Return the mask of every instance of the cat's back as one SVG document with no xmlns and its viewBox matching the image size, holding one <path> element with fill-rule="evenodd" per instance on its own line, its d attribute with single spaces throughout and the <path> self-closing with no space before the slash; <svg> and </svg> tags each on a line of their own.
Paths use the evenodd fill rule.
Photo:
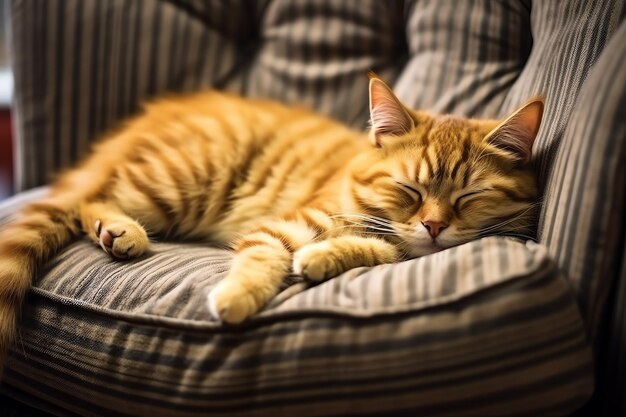
<svg viewBox="0 0 626 417">
<path fill-rule="evenodd" d="M 127 213 L 141 215 L 146 221 L 148 228 L 159 229 L 164 220 L 178 226 L 178 234 L 200 237 L 216 234 L 216 230 L 244 230 L 264 218 L 288 213 L 311 199 L 367 142 L 361 134 L 345 127 L 339 123 L 300 107 L 284 105 L 270 100 L 253 100 L 222 92 L 208 91 L 199 93 L 166 97 L 147 104 L 143 113 L 130 121 L 97 147 L 96 154 L 107 160 L 112 153 L 117 155 L 111 174 L 110 194 Z M 157 207 L 146 215 L 146 206 Z M 102 159 L 99 164 L 108 165 Z"/>
<path fill-rule="evenodd" d="M 340 123 L 299 105 L 288 105 L 266 99 L 250 99 L 229 93 L 211 90 L 199 93 L 172 95 L 160 98 L 146 104 L 141 114 L 125 125 L 124 129 L 126 134 L 134 137 L 134 147 L 150 147 L 153 141 L 165 142 L 172 146 L 177 145 L 181 146 L 196 141 L 218 147 L 225 152 L 234 145 L 238 151 L 242 151 L 241 146 L 254 146 L 256 151 L 269 148 L 277 142 L 290 145 L 291 149 L 314 139 L 317 145 L 342 142 L 344 137 L 360 138 L 362 134 L 346 127 Z"/>
</svg>

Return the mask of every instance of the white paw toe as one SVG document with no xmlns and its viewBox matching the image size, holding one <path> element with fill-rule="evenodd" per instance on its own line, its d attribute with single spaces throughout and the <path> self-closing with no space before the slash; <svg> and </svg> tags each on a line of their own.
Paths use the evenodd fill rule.
<svg viewBox="0 0 626 417">
<path fill-rule="evenodd" d="M 213 318 L 231 324 L 237 324 L 242 322 L 252 315 L 256 313 L 258 309 L 254 298 L 245 289 L 238 285 L 221 281 L 208 295 L 208 309 Z"/>
</svg>

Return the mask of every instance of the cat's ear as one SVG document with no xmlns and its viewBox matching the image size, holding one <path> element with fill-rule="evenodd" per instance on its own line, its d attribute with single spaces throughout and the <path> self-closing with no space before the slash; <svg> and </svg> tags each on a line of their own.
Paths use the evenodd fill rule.
<svg viewBox="0 0 626 417">
<path fill-rule="evenodd" d="M 371 124 L 370 139 L 375 146 L 381 147 L 381 137 L 387 135 L 396 136 L 410 132 L 414 126 L 414 121 L 406 109 L 388 86 L 380 79 L 372 73 L 370 73 L 369 93 L 370 107 L 370 120 Z"/>
<path fill-rule="evenodd" d="M 544 101 L 543 97 L 534 97 L 514 112 L 488 134 L 484 139 L 493 145 L 510 153 L 514 158 L 523 163 L 530 161 L 533 144 L 539 130 L 542 119 L 544 107 Z"/>
</svg>

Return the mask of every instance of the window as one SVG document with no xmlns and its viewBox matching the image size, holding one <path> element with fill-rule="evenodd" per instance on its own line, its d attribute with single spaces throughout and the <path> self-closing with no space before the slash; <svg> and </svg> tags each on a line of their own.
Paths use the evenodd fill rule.
<svg viewBox="0 0 626 417">
<path fill-rule="evenodd" d="M 8 37 L 9 23 L 9 15 L 8 10 L 9 4 L 9 0 L 0 0 L 0 107 L 7 107 L 10 105 L 13 89 L 13 81 L 9 63 Z"/>
</svg>

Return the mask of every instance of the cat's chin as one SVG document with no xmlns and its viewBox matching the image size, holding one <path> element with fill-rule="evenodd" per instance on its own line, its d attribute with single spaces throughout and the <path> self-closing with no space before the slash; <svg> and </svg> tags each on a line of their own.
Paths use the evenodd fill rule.
<svg viewBox="0 0 626 417">
<path fill-rule="evenodd" d="M 434 241 L 430 239 L 423 238 L 425 239 L 416 238 L 418 239 L 405 240 L 405 247 L 408 248 L 408 255 L 411 257 L 421 257 L 442 251 L 449 248 L 463 244 L 471 240 L 459 239 L 448 236 L 446 237 L 439 237 Z"/>
<path fill-rule="evenodd" d="M 446 249 L 446 247 L 437 244 L 432 242 L 425 244 L 424 243 L 418 244 L 410 244 L 406 247 L 408 247 L 409 255 L 412 257 L 420 257 L 432 254 Z"/>
</svg>

